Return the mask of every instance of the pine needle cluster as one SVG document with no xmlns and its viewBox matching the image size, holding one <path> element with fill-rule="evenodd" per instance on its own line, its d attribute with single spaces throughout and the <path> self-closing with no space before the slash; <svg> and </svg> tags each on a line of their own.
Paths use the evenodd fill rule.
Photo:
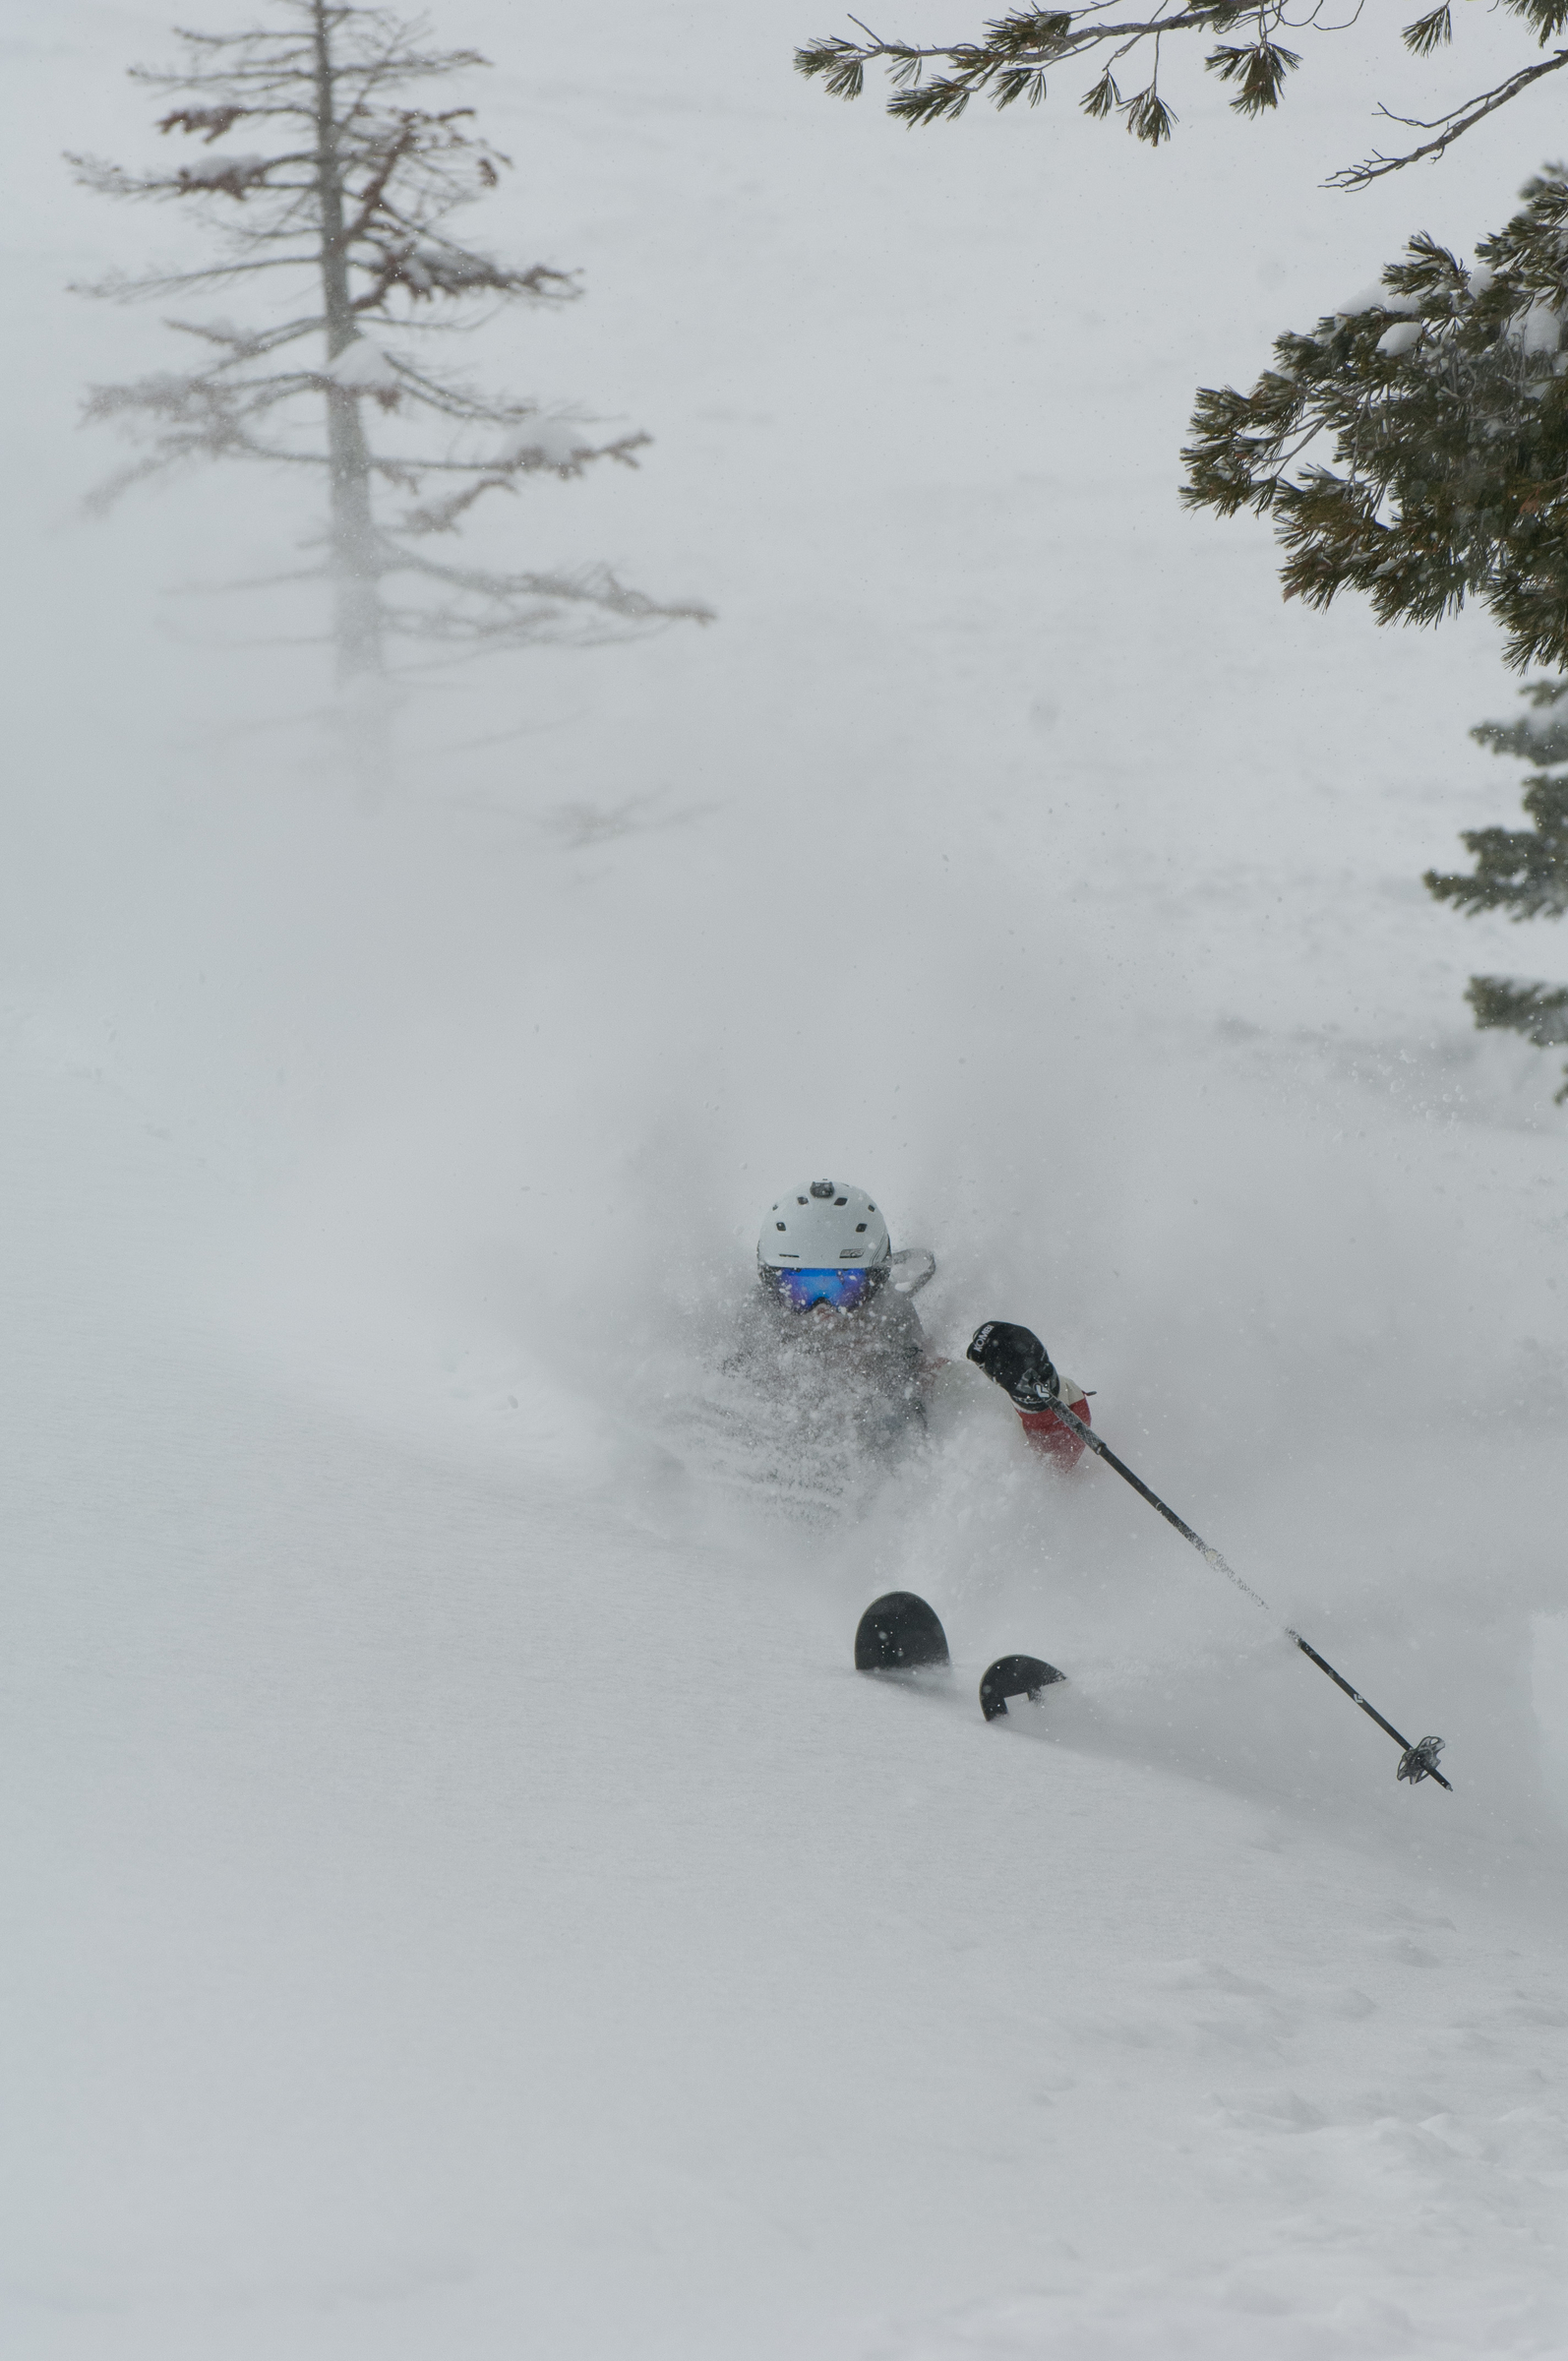
<svg viewBox="0 0 1568 2361">
<path fill-rule="evenodd" d="M 1036 107 L 1048 96 L 1048 74 L 1081 63 L 1094 69 L 1077 104 L 1095 120 L 1119 116 L 1132 137 L 1155 147 L 1170 139 L 1177 117 L 1159 89 L 1164 44 L 1210 39 L 1202 67 L 1234 90 L 1229 105 L 1240 116 L 1254 120 L 1275 110 L 1302 55 L 1277 37 L 1297 25 L 1322 34 L 1354 32 L 1361 10 L 1327 18 L 1314 6 L 1291 16 L 1286 0 L 1162 0 L 1119 17 L 1106 0 L 1080 0 L 1080 4 L 1045 10 L 1021 9 L 990 21 L 971 38 L 923 44 L 879 37 L 857 21 L 857 36 L 820 36 L 796 50 L 796 69 L 834 96 L 850 100 L 862 95 L 868 65 L 881 65 L 892 84 L 887 112 L 911 126 L 958 118 L 977 96 L 1003 110 L 1023 98 Z M 1357 185 L 1422 156 L 1440 155 L 1455 139 L 1542 77 L 1568 66 L 1567 47 L 1522 68 L 1427 124 L 1382 110 L 1390 119 L 1434 135 L 1403 155 L 1374 155 L 1338 176 L 1343 185 Z M 1495 0 L 1496 7 L 1522 21 L 1541 49 L 1568 25 L 1568 0 Z M 1416 57 L 1426 58 L 1453 39 L 1453 10 L 1446 0 L 1403 28 L 1404 46 Z M 1122 94 L 1129 70 L 1148 79 Z"/>
<path fill-rule="evenodd" d="M 1568 669 L 1568 172 L 1553 165 L 1525 187 L 1523 209 L 1500 232 L 1481 241 L 1473 268 L 1425 235 L 1416 237 L 1371 292 L 1319 322 L 1311 334 L 1285 333 L 1275 343 L 1276 362 L 1245 394 L 1231 388 L 1202 390 L 1194 413 L 1184 503 L 1229 515 L 1245 507 L 1271 516 L 1285 554 L 1284 593 L 1324 608 L 1347 587 L 1366 593 L 1380 622 L 1433 623 L 1475 597 L 1504 625 L 1510 664 Z"/>
<path fill-rule="evenodd" d="M 1462 841 L 1475 860 L 1470 873 L 1426 873 L 1423 881 L 1430 892 L 1468 916 L 1502 911 L 1516 923 L 1568 916 L 1568 714 L 1555 714 L 1568 696 L 1568 680 L 1534 683 L 1524 694 L 1534 709 L 1531 718 L 1511 724 L 1486 723 L 1471 734 L 1494 752 L 1533 763 L 1521 800 L 1532 824 L 1523 830 L 1491 827 L 1462 832 Z M 1568 1046 L 1568 987 L 1495 976 L 1473 976 L 1466 991 L 1478 1028 L 1512 1030 L 1539 1048 Z M 1568 1103 L 1567 1064 L 1557 1103 Z"/>
</svg>

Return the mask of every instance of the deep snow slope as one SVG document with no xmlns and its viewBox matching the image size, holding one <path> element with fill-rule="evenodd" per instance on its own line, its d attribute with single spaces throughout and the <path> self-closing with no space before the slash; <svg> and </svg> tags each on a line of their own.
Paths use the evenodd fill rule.
<svg viewBox="0 0 1568 2361">
<path fill-rule="evenodd" d="M 545 489 L 487 527 L 497 556 L 612 559 L 631 579 L 715 603 L 712 631 L 440 676 L 351 731 L 332 714 L 310 608 L 161 591 L 277 570 L 310 520 L 285 491 L 205 478 L 87 527 L 73 505 L 97 464 L 69 425 L 79 385 L 168 363 L 157 317 L 68 300 L 62 282 L 181 246 L 181 221 L 89 205 L 57 172 L 59 147 L 136 152 L 142 115 L 118 69 L 160 46 L 148 12 L 89 6 L 9 32 L 14 316 L 29 361 L 4 386 L 12 472 L 0 1253 L 4 1305 L 5 2346 L 30 2361 L 644 2361 L 1568 2354 L 1563 1846 L 1568 1833 L 1564 1134 L 1552 1063 L 1467 1030 L 1470 968 L 1561 969 L 1553 936 L 1458 925 L 1417 881 L 1517 788 L 1463 733 L 1512 695 L 1479 620 L 1417 638 L 1280 605 L 1263 533 L 1182 519 L 1176 458 L 1193 386 L 1255 369 L 1273 333 L 1346 298 L 1417 224 L 1459 242 L 1501 217 L 1550 126 L 1520 113 L 1424 180 L 1336 202 L 1314 184 L 1372 136 L 1350 57 L 1326 44 L 1287 120 L 1250 132 L 1194 90 L 1167 154 L 1062 115 L 980 119 L 917 140 L 791 82 L 789 41 L 828 22 L 701 3 L 555 18 L 476 0 L 441 24 L 498 60 L 478 94 L 518 170 L 494 204 L 496 241 L 587 271 L 589 300 L 565 317 L 497 325 L 475 365 L 658 438 L 637 476 Z M 956 1364 L 927 1449 L 811 1517 L 723 1415 L 722 1341 L 766 1199 L 809 1169 L 874 1181 L 902 1240 L 937 1249 L 929 1325 L 954 1359 L 980 1316 L 1026 1318 L 1086 1385 L 1104 1432 L 1410 1733 L 1443 1732 L 1456 1794 L 1396 1788 L 1391 1746 L 1104 1470 L 1055 1483 L 1024 1454 L 1005 1404 Z M 849 1669 L 859 1608 L 894 1582 L 936 1601 L 955 1645 L 953 1681 L 916 1695 Z M 989 1656 L 1020 1647 L 1069 1669 L 1046 1713 L 985 1727 L 973 1692 Z"/>
</svg>

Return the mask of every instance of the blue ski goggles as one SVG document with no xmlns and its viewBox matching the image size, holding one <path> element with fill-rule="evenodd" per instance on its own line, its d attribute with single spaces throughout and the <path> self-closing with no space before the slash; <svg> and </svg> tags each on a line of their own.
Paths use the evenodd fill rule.
<svg viewBox="0 0 1568 2361">
<path fill-rule="evenodd" d="M 856 1308 L 867 1301 L 874 1290 L 874 1274 L 866 1268 L 826 1268 L 814 1269 L 773 1268 L 766 1273 L 781 1302 L 796 1309 L 807 1309 L 820 1302 L 845 1311 Z"/>
</svg>

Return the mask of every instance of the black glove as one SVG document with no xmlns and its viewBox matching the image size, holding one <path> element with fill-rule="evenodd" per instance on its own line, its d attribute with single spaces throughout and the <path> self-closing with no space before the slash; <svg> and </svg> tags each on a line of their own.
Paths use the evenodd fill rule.
<svg viewBox="0 0 1568 2361">
<path fill-rule="evenodd" d="M 1031 1412 L 1049 1409 L 1059 1399 L 1060 1380 L 1042 1342 L 1026 1327 L 1003 1321 L 990 1321 L 978 1328 L 967 1349 L 967 1357 L 1006 1391 L 1017 1408 Z"/>
</svg>

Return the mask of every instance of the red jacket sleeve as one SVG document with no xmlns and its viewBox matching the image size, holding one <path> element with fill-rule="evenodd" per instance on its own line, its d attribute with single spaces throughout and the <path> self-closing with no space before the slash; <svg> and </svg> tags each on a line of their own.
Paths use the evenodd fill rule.
<svg viewBox="0 0 1568 2361">
<path fill-rule="evenodd" d="M 1020 1423 L 1033 1448 L 1063 1469 L 1069 1469 L 1075 1465 L 1085 1449 L 1084 1441 L 1059 1419 L 1054 1410 L 1018 1413 Z M 1088 1400 L 1080 1395 L 1068 1401 L 1068 1406 L 1085 1424 L 1092 1424 Z"/>
</svg>

